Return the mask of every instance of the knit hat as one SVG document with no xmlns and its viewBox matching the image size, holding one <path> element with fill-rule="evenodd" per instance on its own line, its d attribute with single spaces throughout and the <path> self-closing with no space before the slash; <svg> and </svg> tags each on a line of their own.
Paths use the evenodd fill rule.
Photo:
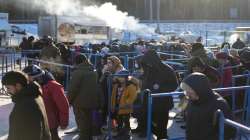
<svg viewBox="0 0 250 140">
<path fill-rule="evenodd" d="M 41 76 L 45 74 L 44 70 L 42 70 L 39 66 L 35 65 L 30 65 L 26 67 L 23 69 L 23 72 L 27 74 L 33 78 L 36 78 Z"/>
</svg>

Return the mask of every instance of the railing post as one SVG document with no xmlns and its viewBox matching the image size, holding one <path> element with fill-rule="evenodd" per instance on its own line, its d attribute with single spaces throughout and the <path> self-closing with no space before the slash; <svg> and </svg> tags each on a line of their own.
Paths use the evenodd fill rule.
<svg viewBox="0 0 250 140">
<path fill-rule="evenodd" d="M 208 41 L 207 43 L 208 35 L 208 31 L 206 31 L 205 37 L 206 35 L 205 40 L 206 38 L 205 42 L 205 46 L 208 47 Z"/>
<path fill-rule="evenodd" d="M 247 98 L 247 102 L 246 115 L 246 120 L 245 118 L 246 125 L 249 125 L 250 115 L 250 88 L 247 88 L 246 90 Z"/>
<path fill-rule="evenodd" d="M 16 51 L 14 51 L 14 69 L 16 69 Z"/>
<path fill-rule="evenodd" d="M 124 58 L 124 66 L 128 71 L 128 63 L 129 59 L 128 61 L 128 55 L 125 55 Z"/>
<path fill-rule="evenodd" d="M 5 68 L 7 74 L 8 70 L 8 57 L 9 56 L 5 55 L 5 62 L 6 68 L 5 66 L 6 70 Z"/>
<path fill-rule="evenodd" d="M 10 60 L 11 66 L 11 70 L 13 70 L 13 53 L 11 51 L 10 56 Z"/>
<path fill-rule="evenodd" d="M 249 97 L 248 92 L 249 94 L 249 90 L 248 89 L 250 88 L 246 88 L 245 91 L 244 99 L 243 112 L 242 119 L 245 124 L 247 124 L 247 116 L 246 115 L 248 111 L 248 108 L 249 104 L 248 106 L 249 102 L 249 98 L 248 100 Z M 250 74 L 249 76 L 250 72 L 248 70 L 247 73 L 246 72 L 247 75 L 246 84 L 248 87 L 250 80 Z"/>
<path fill-rule="evenodd" d="M 147 140 L 151 140 L 152 138 L 152 103 L 153 99 L 151 93 L 152 92 L 148 92 L 147 99 L 148 100 L 147 105 Z"/>
<path fill-rule="evenodd" d="M 108 76 L 107 81 L 108 79 L 108 123 L 107 121 L 108 127 L 108 140 L 112 140 L 112 133 L 111 135 L 112 127 L 111 112 L 111 102 L 112 88 L 112 76 Z"/>
<path fill-rule="evenodd" d="M 235 94 L 236 94 L 234 89 L 232 92 L 232 111 L 235 111 L 236 109 L 236 99 Z M 235 84 L 235 78 L 232 78 L 232 85 L 234 88 Z"/>
<path fill-rule="evenodd" d="M 2 77 L 4 73 L 4 63 L 5 59 L 4 61 L 4 55 L 1 55 L 2 59 Z"/>
<path fill-rule="evenodd" d="M 219 140 L 224 140 L 224 115 L 222 111 L 220 109 L 219 111 L 218 109 L 217 114 L 219 117 Z"/>
</svg>

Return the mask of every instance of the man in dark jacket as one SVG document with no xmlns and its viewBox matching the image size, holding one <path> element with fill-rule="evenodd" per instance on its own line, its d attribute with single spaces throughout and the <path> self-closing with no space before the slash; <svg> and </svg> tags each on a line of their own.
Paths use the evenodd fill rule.
<svg viewBox="0 0 250 140">
<path fill-rule="evenodd" d="M 188 62 L 188 72 L 189 74 L 195 72 L 199 72 L 204 74 L 208 77 L 210 86 L 212 88 L 218 88 L 221 84 L 221 77 L 219 72 L 213 67 L 205 64 L 201 58 L 197 57 L 192 57 Z"/>
<path fill-rule="evenodd" d="M 239 52 L 240 60 L 245 68 L 246 70 L 250 70 L 250 48 L 245 48 L 243 49 Z"/>
<path fill-rule="evenodd" d="M 234 44 L 233 42 L 232 48 L 237 49 L 242 49 L 246 47 L 245 43 L 243 41 L 242 42 L 240 38 L 237 38 L 237 40 Z"/>
<path fill-rule="evenodd" d="M 98 91 L 97 76 L 97 73 L 93 68 L 86 56 L 81 54 L 75 57 L 75 59 L 77 66 L 73 73 L 72 72 L 72 77 L 70 81 L 68 96 L 69 102 L 73 107 L 75 114 L 76 120 L 79 126 L 80 132 L 80 136 L 79 140 L 92 140 L 92 114 L 94 110 L 99 108 L 101 105 L 101 95 Z"/>
<path fill-rule="evenodd" d="M 44 104 L 41 95 L 41 90 L 37 83 L 28 83 L 28 79 L 26 75 L 20 72 L 15 71 L 11 71 L 6 73 L 2 79 L 2 84 L 6 86 L 8 93 L 12 95 L 11 97 L 13 102 L 14 102 L 14 106 L 9 118 L 9 133 L 8 140 L 51 140 L 51 137 L 49 129 L 47 117 Z"/>
<path fill-rule="evenodd" d="M 226 118 L 231 119 L 232 119 L 232 113 L 226 101 L 218 94 L 212 91 L 212 90 L 209 86 L 209 81 L 207 77 L 203 74 L 199 73 L 192 73 L 182 81 L 181 86 L 181 87 L 184 91 L 184 93 L 189 100 L 188 107 L 187 106 L 186 125 L 186 139 L 189 140 L 218 140 L 218 128 L 216 120 L 215 114 L 218 109 L 222 110 Z M 228 127 L 226 125 L 225 132 L 225 140 L 227 140 L 233 137 L 234 135 L 234 131 Z"/>
<path fill-rule="evenodd" d="M 139 62 L 143 69 L 142 84 L 142 89 L 150 89 L 153 94 L 160 93 L 175 91 L 178 85 L 176 75 L 173 69 L 168 65 L 162 63 L 159 57 L 155 51 L 153 50 L 148 50 L 145 54 L 139 61 Z M 169 110 L 172 109 L 173 105 L 173 101 L 172 97 L 163 97 L 159 98 L 155 98 L 153 101 L 153 123 L 157 124 L 153 128 L 153 133 L 155 133 L 157 137 L 157 139 L 166 139 L 167 133 L 167 127 L 169 115 Z M 145 128 L 146 117 L 145 119 L 146 114 L 145 114 L 137 119 L 139 119 L 139 127 L 141 127 L 142 137 L 144 133 L 145 135 L 146 126 Z M 145 109 L 143 112 L 146 113 L 146 104 L 144 104 Z M 144 97 L 144 103 L 146 101 Z"/>
</svg>

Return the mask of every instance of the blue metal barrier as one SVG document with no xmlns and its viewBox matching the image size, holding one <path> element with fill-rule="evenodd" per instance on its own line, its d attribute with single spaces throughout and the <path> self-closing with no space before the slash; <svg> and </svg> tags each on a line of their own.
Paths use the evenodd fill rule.
<svg viewBox="0 0 250 140">
<path fill-rule="evenodd" d="M 233 87 L 236 86 L 236 79 L 242 78 L 246 78 L 246 84 L 244 85 L 249 85 L 250 83 L 250 73 L 249 71 L 245 71 L 243 75 L 234 75 L 232 78 L 232 85 Z M 236 95 L 235 90 L 233 90 L 231 95 L 232 97 L 232 110 L 234 113 L 238 113 L 243 111 L 243 114 L 242 117 L 246 116 L 245 115 L 245 113 L 243 110 L 246 109 L 244 107 L 246 107 L 246 104 L 243 105 L 243 109 L 242 111 L 242 109 L 237 109 L 236 106 Z M 244 94 L 244 100 L 247 100 L 248 96 L 247 94 Z M 246 101 L 243 102 L 246 103 Z M 244 120 L 243 118 L 242 120 Z"/>
<path fill-rule="evenodd" d="M 147 101 L 148 99 L 147 110 L 147 140 L 151 140 L 152 138 L 152 108 L 153 98 L 165 97 L 166 96 L 183 95 L 183 92 L 176 92 L 162 93 L 158 93 L 152 94 L 149 92 L 147 96 L 148 97 Z M 226 91 L 237 90 L 248 89 L 247 92 L 247 94 L 250 94 L 250 86 L 241 86 L 237 87 L 232 87 L 222 88 L 212 89 L 215 91 Z M 250 113 L 250 104 L 247 104 L 247 106 L 246 111 L 245 109 L 247 115 L 246 119 L 249 119 Z M 250 98 L 248 95 L 248 98 L 247 103 L 250 103 Z"/>
<path fill-rule="evenodd" d="M 120 55 L 120 58 L 121 59 L 125 60 L 123 61 L 123 65 L 127 70 L 129 67 L 129 59 L 132 58 L 128 56 L 132 54 L 137 54 L 134 52 L 119 52 L 117 53 L 108 53 L 107 55 L 111 56 L 113 55 L 115 56 Z M 82 54 L 87 55 L 90 61 L 93 56 L 94 61 L 92 62 L 95 68 L 97 68 L 97 58 L 99 57 L 103 57 L 103 54 L 99 53 L 94 54 L 90 53 L 79 53 Z M 121 55 L 119 54 L 123 54 Z"/>
<path fill-rule="evenodd" d="M 238 137 L 240 140 L 242 136 L 247 140 L 249 140 L 248 136 L 246 136 L 250 134 L 250 127 L 245 126 L 229 119 L 226 119 L 224 116 L 223 112 L 220 110 L 218 110 L 217 113 L 218 116 L 219 114 L 219 140 L 224 140 L 224 125 L 226 124 L 231 126 L 235 128 L 236 128 L 237 132 L 236 137 Z"/>
<path fill-rule="evenodd" d="M 159 54 L 170 56 L 174 56 L 182 58 L 187 58 L 189 56 L 178 54 L 169 53 L 163 52 L 156 52 Z"/>
</svg>

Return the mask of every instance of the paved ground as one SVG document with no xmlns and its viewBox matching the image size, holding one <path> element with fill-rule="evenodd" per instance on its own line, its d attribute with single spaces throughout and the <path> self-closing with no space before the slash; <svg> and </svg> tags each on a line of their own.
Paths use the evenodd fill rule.
<svg viewBox="0 0 250 140">
<path fill-rule="evenodd" d="M 0 140 L 4 140 L 7 138 L 8 130 L 8 117 L 13 105 L 10 98 L 6 96 L 2 96 L 1 94 L 0 99 Z M 59 130 L 59 135 L 65 140 L 77 140 L 77 135 L 65 135 L 64 132 L 67 132 L 72 130 L 75 129 L 75 125 L 73 113 L 71 108 L 70 113 L 70 124 L 68 128 L 64 130 Z M 170 138 L 174 138 L 180 136 L 184 136 L 184 132 L 179 126 L 181 125 L 172 120 L 170 120 L 169 123 L 168 130 Z M 136 127 L 136 120 L 132 119 L 131 119 L 131 125 L 132 127 Z M 135 134 L 133 137 L 134 140 L 144 140 L 142 139 L 138 138 Z M 170 115 L 173 116 L 176 114 L 172 112 Z"/>
</svg>

